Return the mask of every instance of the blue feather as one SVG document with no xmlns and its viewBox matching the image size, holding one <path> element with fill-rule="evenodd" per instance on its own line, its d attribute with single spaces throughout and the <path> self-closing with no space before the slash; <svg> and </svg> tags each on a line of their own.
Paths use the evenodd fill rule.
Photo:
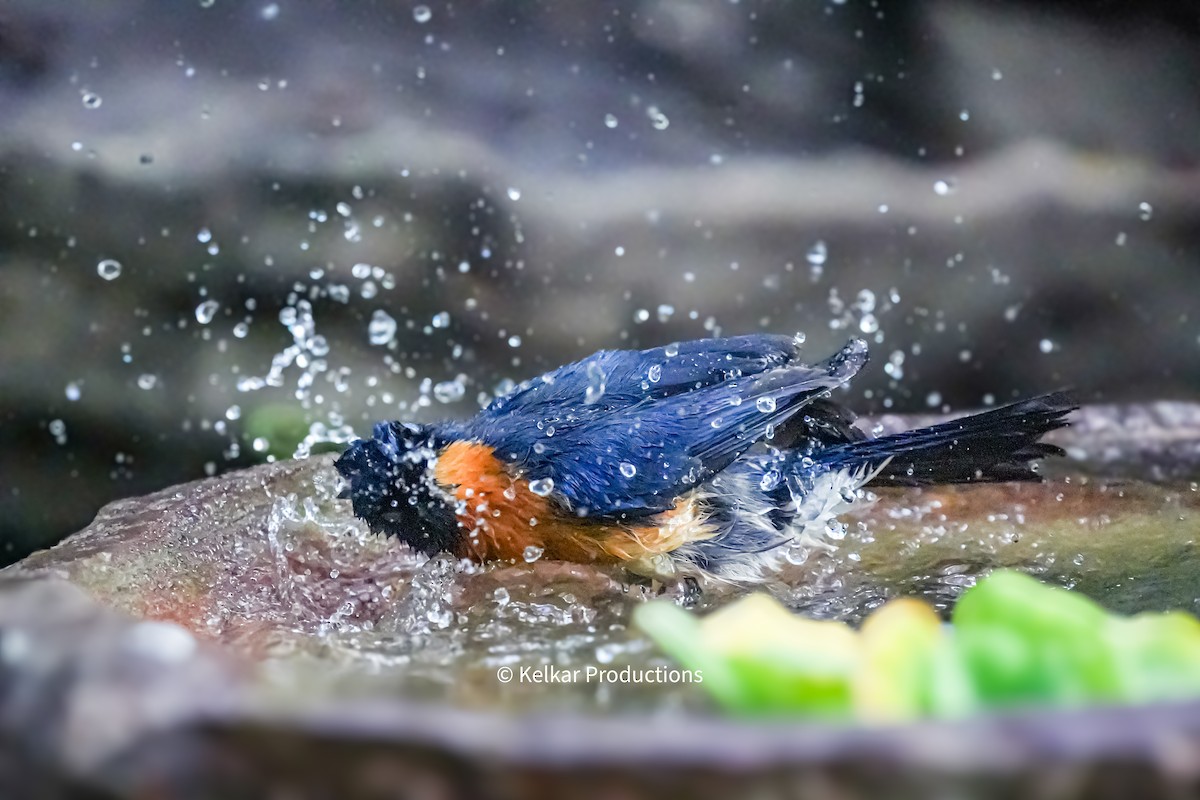
<svg viewBox="0 0 1200 800">
<path fill-rule="evenodd" d="M 580 516 L 646 516 L 671 508 L 680 492 L 711 477 L 818 396 L 850 379 L 866 361 L 866 344 L 855 339 L 832 358 L 812 366 L 797 364 L 795 341 L 776 336 L 747 336 L 683 343 L 673 356 L 669 347 L 642 351 L 606 351 L 538 378 L 496 402 L 464 427 L 464 435 L 490 445 L 530 480 L 553 481 L 553 498 Z M 598 374 L 603 376 L 604 391 L 601 396 L 595 386 Z"/>
</svg>

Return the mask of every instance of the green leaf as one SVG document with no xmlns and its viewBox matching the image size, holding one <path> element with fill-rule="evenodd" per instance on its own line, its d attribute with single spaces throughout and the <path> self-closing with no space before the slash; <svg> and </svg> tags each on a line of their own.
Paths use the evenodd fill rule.
<svg viewBox="0 0 1200 800">
<path fill-rule="evenodd" d="M 889 602 L 867 618 L 861 629 L 862 655 L 854 676 L 854 702 L 856 710 L 861 717 L 885 721 L 896 721 L 916 718 L 929 712 L 931 704 L 926 694 L 934 653 L 944 639 L 942 622 L 928 604 L 912 598 L 902 598 Z"/>
<path fill-rule="evenodd" d="M 1116 657 L 1105 634 L 1108 616 L 1098 605 L 1079 594 L 1046 585 L 1018 572 L 1000 571 L 985 578 L 962 596 L 953 614 L 957 643 L 975 690 L 984 703 L 999 705 L 1036 702 L 1076 703 L 1120 698 L 1121 688 Z"/>
<path fill-rule="evenodd" d="M 1131 618 L 1116 617 L 1109 620 L 1107 635 L 1117 659 L 1123 699 L 1140 702 L 1171 700 L 1200 694 L 1200 620 L 1182 612 L 1140 614 Z"/>
</svg>

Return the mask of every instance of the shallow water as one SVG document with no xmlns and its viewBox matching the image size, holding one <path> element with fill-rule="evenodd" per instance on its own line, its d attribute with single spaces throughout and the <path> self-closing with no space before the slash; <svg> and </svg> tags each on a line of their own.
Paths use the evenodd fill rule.
<svg viewBox="0 0 1200 800">
<path fill-rule="evenodd" d="M 584 670 L 670 666 L 629 623 L 636 606 L 661 594 L 708 612 L 742 593 L 740 587 L 711 583 L 695 598 L 680 585 L 658 585 L 606 568 L 547 561 L 484 567 L 416 556 L 395 542 L 372 535 L 351 515 L 348 501 L 337 500 L 338 480 L 329 455 L 256 467 L 112 504 L 87 529 L 13 568 L 11 572 L 67 577 L 103 603 L 142 618 L 167 620 L 250 658 L 284 707 L 320 697 L 409 697 L 444 702 L 461 707 L 669 713 L 682 707 L 709 708 L 701 688 L 690 684 L 600 680 Z M 1074 456 L 1046 465 L 1055 470 L 1049 482 L 883 490 L 846 520 L 846 537 L 788 567 L 763 587 L 803 615 L 858 623 L 868 611 L 897 595 L 917 595 L 945 611 L 981 574 L 997 567 L 1015 567 L 1089 595 L 1115 611 L 1130 612 L 1175 608 L 1200 612 L 1200 561 L 1195 548 L 1200 532 L 1200 407 L 1154 404 L 1130 408 L 1088 407 L 1057 440 Z M 522 668 L 555 667 L 566 680 L 522 679 Z M 502 669 L 513 669 L 513 681 L 498 678 Z"/>
<path fill-rule="evenodd" d="M 651 585 L 614 570 L 549 562 L 482 568 L 444 558 L 387 560 L 398 551 L 367 536 L 346 515 L 345 504 L 319 495 L 302 501 L 279 499 L 271 513 L 272 548 L 277 548 L 275 581 L 298 613 L 264 663 L 272 683 L 291 693 L 299 688 L 351 695 L 402 695 L 469 707 L 542 708 L 638 712 L 707 707 L 696 685 L 623 680 L 622 667 L 644 670 L 671 666 L 629 623 L 635 606 L 660 594 L 710 610 L 741 594 L 738 586 L 708 585 L 698 598 L 685 597 L 683 585 Z M 1200 611 L 1196 541 L 1200 531 L 1200 494 L 1194 484 L 1175 486 L 1074 477 L 1042 484 L 952 487 L 884 491 L 850 519 L 848 536 L 828 552 L 814 551 L 803 565 L 792 565 L 763 587 L 806 616 L 855 622 L 894 595 L 917 595 L 945 611 L 983 572 L 1013 566 L 1083 592 L 1122 613 L 1173 608 Z M 339 563 L 334 580 L 312 579 Z M 383 561 L 360 562 L 364 546 Z M 503 667 L 512 670 L 511 682 L 498 677 Z M 595 670 L 618 670 L 607 681 Z"/>
</svg>

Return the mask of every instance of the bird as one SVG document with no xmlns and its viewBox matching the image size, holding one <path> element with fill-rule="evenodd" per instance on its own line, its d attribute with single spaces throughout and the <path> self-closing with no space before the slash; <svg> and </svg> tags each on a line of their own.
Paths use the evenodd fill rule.
<svg viewBox="0 0 1200 800">
<path fill-rule="evenodd" d="M 392 536 L 428 557 L 443 553 L 482 564 L 545 559 L 624 566 L 631 574 L 656 579 L 717 580 L 741 584 L 767 581 L 800 546 L 829 545 L 838 517 L 864 501 L 865 486 L 1040 480 L 1035 461 L 1065 453 L 1040 437 L 1067 424 L 1065 417 L 1078 406 L 1066 392 L 1052 392 L 938 424 L 876 437 L 855 426 L 855 415 L 831 395 L 864 368 L 868 344 L 853 338 L 829 358 L 809 364 L 802 363 L 803 335 L 753 334 L 679 342 L 644 350 L 604 350 L 526 381 L 493 400 L 471 419 L 433 423 L 377 422 L 369 439 L 356 439 L 334 463 L 354 512 L 374 532 Z"/>
</svg>

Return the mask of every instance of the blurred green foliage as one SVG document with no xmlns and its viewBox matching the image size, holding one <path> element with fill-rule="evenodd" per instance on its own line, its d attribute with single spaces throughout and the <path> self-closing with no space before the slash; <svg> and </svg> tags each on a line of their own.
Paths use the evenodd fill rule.
<svg viewBox="0 0 1200 800">
<path fill-rule="evenodd" d="M 929 605 L 909 598 L 892 601 L 869 616 L 859 633 L 841 622 L 819 622 L 798 617 L 766 594 L 751 595 L 701 620 L 670 603 L 658 601 L 638 609 L 634 621 L 670 656 L 687 668 L 701 671 L 705 688 L 721 707 L 734 714 L 857 717 L 872 720 L 899 720 L 930 716 L 959 716 L 990 708 L 1148 702 L 1200 695 L 1200 621 L 1182 612 L 1142 614 L 1134 617 L 1113 616 L 1079 593 L 1042 584 L 1025 574 L 1004 570 L 991 574 L 965 593 L 953 612 L 953 625 L 944 625 Z"/>
</svg>

